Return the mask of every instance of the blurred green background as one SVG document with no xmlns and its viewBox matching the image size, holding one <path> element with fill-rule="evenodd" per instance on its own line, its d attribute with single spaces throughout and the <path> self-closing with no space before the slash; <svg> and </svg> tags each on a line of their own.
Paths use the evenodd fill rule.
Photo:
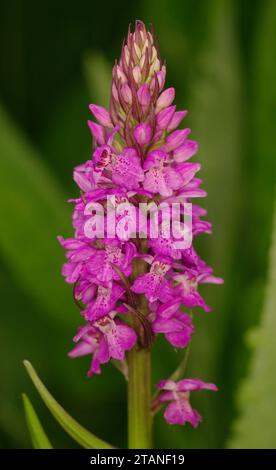
<svg viewBox="0 0 276 470">
<path fill-rule="evenodd" d="M 22 367 L 22 360 L 28 358 L 34 365 L 52 393 L 76 419 L 100 436 L 118 446 L 124 446 L 126 441 L 126 393 L 124 380 L 112 365 L 105 366 L 103 375 L 89 380 L 86 376 L 89 358 L 70 361 L 66 355 L 71 346 L 71 339 L 81 319 L 73 302 L 70 288 L 59 275 L 64 255 L 56 240 L 57 234 L 70 235 L 70 207 L 65 201 L 78 193 L 71 176 L 73 167 L 90 157 L 91 137 L 85 121 L 90 117 L 88 103 L 107 104 L 111 67 L 120 50 L 129 23 L 139 18 L 154 25 L 162 56 L 167 62 L 167 85 L 177 87 L 177 106 L 190 111 L 185 123 L 193 130 L 192 136 L 200 142 L 199 158 L 203 166 L 201 175 L 210 196 L 203 202 L 215 227 L 212 237 L 203 236 L 197 244 L 201 254 L 225 280 L 224 286 L 208 286 L 203 293 L 213 308 L 212 314 L 194 313 L 197 331 L 192 344 L 187 373 L 218 384 L 220 390 L 218 394 L 200 393 L 192 399 L 205 419 L 198 429 L 170 427 L 158 415 L 155 426 L 155 446 L 161 448 L 276 447 L 276 375 L 275 264 L 276 248 L 269 250 L 272 238 L 275 176 L 276 72 L 276 1 L 270 0 L 143 0 L 113 2 L 9 0 L 0 3 L 0 221 L 0 279 L 1 301 L 0 340 L 0 447 L 22 448 L 31 446 L 25 423 L 21 398 L 23 390 L 28 393 L 55 448 L 76 446 L 57 425 L 40 400 Z M 161 340 L 154 348 L 153 371 L 155 382 L 171 373 L 177 363 L 178 355 Z"/>
</svg>

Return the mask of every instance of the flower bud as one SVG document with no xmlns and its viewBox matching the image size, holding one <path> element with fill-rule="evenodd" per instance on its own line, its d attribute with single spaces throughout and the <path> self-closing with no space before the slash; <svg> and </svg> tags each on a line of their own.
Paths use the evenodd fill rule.
<svg viewBox="0 0 276 470">
<path fill-rule="evenodd" d="M 134 136 L 137 143 L 141 146 L 143 146 L 149 144 L 150 141 L 152 136 L 152 132 L 151 128 L 149 124 L 141 123 L 136 126 L 134 130 Z"/>
<path fill-rule="evenodd" d="M 174 131 L 173 133 L 168 136 L 165 145 L 165 150 L 168 152 L 174 150 L 180 146 L 184 141 L 191 131 L 188 127 L 187 129 L 179 130 Z"/>
<path fill-rule="evenodd" d="M 198 143 L 195 141 L 190 140 L 186 140 L 181 146 L 174 150 L 173 155 L 176 162 L 184 162 L 190 158 L 197 152 L 198 148 Z"/>
<path fill-rule="evenodd" d="M 91 111 L 100 124 L 106 127 L 113 127 L 110 117 L 110 115 L 108 111 L 104 108 L 100 106 L 93 104 L 92 103 L 89 107 Z"/>
<path fill-rule="evenodd" d="M 174 88 L 169 88 L 165 90 L 164 90 L 159 97 L 156 104 L 156 109 L 157 111 L 165 108 L 171 105 L 175 97 L 175 92 Z"/>
<path fill-rule="evenodd" d="M 171 106 L 167 108 L 166 108 L 158 113 L 156 117 L 157 127 L 160 129 L 164 129 L 168 128 L 170 122 L 175 112 L 176 106 Z"/>
</svg>

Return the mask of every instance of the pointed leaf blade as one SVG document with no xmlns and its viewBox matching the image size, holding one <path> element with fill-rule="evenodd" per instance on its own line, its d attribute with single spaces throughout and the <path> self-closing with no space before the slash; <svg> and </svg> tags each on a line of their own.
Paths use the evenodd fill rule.
<svg viewBox="0 0 276 470">
<path fill-rule="evenodd" d="M 24 365 L 32 381 L 45 404 L 54 417 L 65 431 L 78 443 L 83 447 L 89 449 L 110 449 L 114 448 L 113 446 L 91 433 L 81 425 L 64 410 L 54 398 L 47 389 L 38 376 L 35 370 L 29 361 L 24 361 Z"/>
<path fill-rule="evenodd" d="M 53 449 L 53 448 L 42 426 L 36 413 L 28 397 L 26 394 L 22 394 L 24 408 L 27 425 L 30 435 L 33 446 L 36 449 Z"/>
<path fill-rule="evenodd" d="M 243 382 L 238 394 L 238 404 L 240 411 L 240 415 L 234 424 L 233 430 L 233 434 L 228 444 L 229 448 L 276 448 L 276 442 L 275 426 L 276 420 L 275 400 L 276 390 L 275 361 L 276 346 L 275 343 L 276 319 L 275 313 L 276 309 L 276 293 L 275 289 L 276 277 L 276 202 L 275 200 L 274 223 L 270 256 L 270 269 L 265 302 L 263 313 L 259 327 L 253 329 L 247 334 L 247 338 L 253 352 L 249 373 L 247 378 Z"/>
</svg>

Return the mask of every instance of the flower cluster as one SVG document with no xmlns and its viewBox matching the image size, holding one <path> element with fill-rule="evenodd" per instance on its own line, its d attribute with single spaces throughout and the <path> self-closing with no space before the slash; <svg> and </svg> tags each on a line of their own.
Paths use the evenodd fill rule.
<svg viewBox="0 0 276 470">
<path fill-rule="evenodd" d="M 75 299 L 86 322 L 79 330 L 73 341 L 77 343 L 69 357 L 92 355 L 92 361 L 88 376 L 100 373 L 102 365 L 111 359 L 125 361 L 125 352 L 135 347 L 148 349 L 157 334 L 163 334 L 168 342 L 175 348 L 186 348 L 194 331 L 190 311 L 197 306 L 208 312 L 208 306 L 197 290 L 201 283 L 222 283 L 221 279 L 213 276 L 212 270 L 198 255 L 193 246 L 182 248 L 176 247 L 172 237 L 164 237 L 162 233 L 154 238 L 140 239 L 139 234 L 126 230 L 116 231 L 113 237 L 109 236 L 105 218 L 107 210 L 113 212 L 116 223 L 126 229 L 130 219 L 127 208 L 117 213 L 116 208 L 119 204 L 129 203 L 136 208 L 140 202 L 168 203 L 181 202 L 191 203 L 193 198 L 205 197 L 206 193 L 200 186 L 202 181 L 196 176 L 201 164 L 189 161 L 197 153 L 198 145 L 196 141 L 188 139 L 190 128 L 176 129 L 188 112 L 176 110 L 174 103 L 175 93 L 174 87 L 164 89 L 166 69 L 160 58 L 152 32 L 148 32 L 142 22 L 137 21 L 134 32 L 129 31 L 123 46 L 120 61 L 114 65 L 109 111 L 93 103 L 89 108 L 97 122 L 88 121 L 93 138 L 93 149 L 91 159 L 75 168 L 74 179 L 80 190 L 80 196 L 74 200 L 73 225 L 75 231 L 74 238 L 64 239 L 59 236 L 59 241 L 66 251 L 67 261 L 63 267 L 63 273 L 68 283 L 73 285 Z M 194 379 L 185 379 L 176 384 L 169 380 L 160 382 L 159 402 L 171 401 L 165 412 L 165 418 L 170 423 L 184 424 L 188 420 L 194 427 L 199 421 L 199 416 L 189 405 L 189 391 L 205 388 L 215 390 L 216 386 Z M 193 204 L 192 219 L 192 236 L 212 231 L 210 223 L 201 218 L 207 214 L 201 207 Z M 90 208 L 100 204 L 103 209 L 103 237 L 87 237 L 87 226 L 93 226 Z M 144 225 L 149 223 L 145 215 Z"/>
</svg>

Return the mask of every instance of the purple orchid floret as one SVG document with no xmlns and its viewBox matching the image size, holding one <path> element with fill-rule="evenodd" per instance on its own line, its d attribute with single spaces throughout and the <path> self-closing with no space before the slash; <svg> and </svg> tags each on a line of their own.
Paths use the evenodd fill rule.
<svg viewBox="0 0 276 470">
<path fill-rule="evenodd" d="M 210 310 L 198 290 L 202 283 L 220 284 L 223 280 L 215 277 L 211 268 L 200 259 L 193 246 L 180 245 L 175 242 L 187 231 L 185 204 L 191 205 L 193 198 L 206 197 L 206 191 L 201 188 L 201 181 L 197 176 L 201 164 L 191 160 L 198 150 L 198 143 L 190 138 L 191 130 L 187 127 L 177 129 L 187 115 L 187 111 L 177 111 L 174 101 L 176 91 L 171 87 L 165 88 L 166 68 L 160 57 L 153 34 L 149 32 L 141 21 L 136 21 L 134 32 L 129 31 L 123 46 L 120 59 L 113 69 L 109 110 L 93 103 L 89 107 L 96 121 L 87 121 L 93 140 L 93 148 L 88 160 L 75 167 L 73 177 L 79 189 L 79 197 L 69 200 L 74 206 L 72 222 L 74 230 L 74 237 L 66 239 L 58 237 L 60 243 L 66 251 L 66 260 L 62 272 L 66 282 L 73 285 L 74 298 L 86 323 L 80 329 L 74 340 L 77 344 L 69 354 L 72 358 L 87 355 L 93 356 L 88 375 L 101 373 L 101 365 L 113 359 L 124 361 L 126 352 L 134 348 L 140 349 L 149 348 L 157 335 L 163 335 L 174 348 L 186 348 L 190 342 L 194 331 L 190 309 L 198 307 L 206 311 Z M 204 383 L 196 379 L 185 379 L 178 382 L 162 381 L 159 385 L 159 402 L 170 401 L 165 413 L 165 418 L 169 423 L 182 424 L 188 421 L 196 427 L 201 418 L 190 406 L 189 393 L 193 390 L 207 389 L 216 390 L 215 385 Z M 155 220 L 157 236 L 148 230 L 150 219 L 149 214 L 140 210 L 140 203 L 151 205 L 156 204 L 182 204 L 180 224 L 176 224 L 174 213 L 169 208 L 167 215 L 175 231 L 168 238 L 159 228 L 163 222 L 159 215 Z M 211 224 L 204 219 L 207 211 L 194 204 L 190 218 L 192 237 L 211 232 Z M 116 229 L 110 232 L 110 220 L 114 221 Z M 100 217 L 96 220 L 95 213 L 97 208 L 101 209 Z M 143 308 L 141 312 L 141 297 Z"/>
<path fill-rule="evenodd" d="M 125 359 L 125 352 L 131 349 L 136 342 L 137 337 L 133 329 L 114 317 L 116 316 L 116 312 L 110 312 L 109 314 L 98 320 L 90 324 L 90 323 L 80 328 L 77 334 L 74 338 L 74 341 L 78 343 L 75 347 L 68 355 L 73 358 L 92 354 L 92 361 L 91 366 L 88 372 L 88 376 L 92 376 L 94 373 L 99 374 L 101 371 L 100 365 L 109 362 L 111 358 L 121 361 Z"/>
<path fill-rule="evenodd" d="M 144 293 L 147 298 L 150 302 L 154 302 L 156 300 L 160 300 L 161 302 L 165 302 L 172 298 L 172 287 L 169 281 L 165 277 L 171 267 L 171 260 L 166 258 L 156 257 L 153 261 L 149 272 L 137 277 L 133 284 L 131 288 L 133 292 L 140 294 Z"/>
<path fill-rule="evenodd" d="M 182 312 L 180 308 L 181 306 L 181 297 L 163 304 L 159 304 L 156 308 L 152 303 L 152 328 L 155 334 L 163 333 L 168 342 L 175 348 L 185 348 L 190 343 L 194 329 L 191 316 Z"/>
<path fill-rule="evenodd" d="M 156 401 L 160 404 L 167 402 L 169 403 L 165 410 L 164 415 L 165 420 L 170 424 L 184 425 L 188 421 L 193 427 L 197 427 L 202 418 L 200 414 L 195 410 L 192 407 L 189 400 L 190 396 L 190 392 L 205 389 L 215 391 L 217 391 L 217 386 L 211 383 L 206 383 L 198 379 L 185 379 L 175 382 L 169 379 L 160 381 L 157 387 L 161 392 Z"/>
</svg>

